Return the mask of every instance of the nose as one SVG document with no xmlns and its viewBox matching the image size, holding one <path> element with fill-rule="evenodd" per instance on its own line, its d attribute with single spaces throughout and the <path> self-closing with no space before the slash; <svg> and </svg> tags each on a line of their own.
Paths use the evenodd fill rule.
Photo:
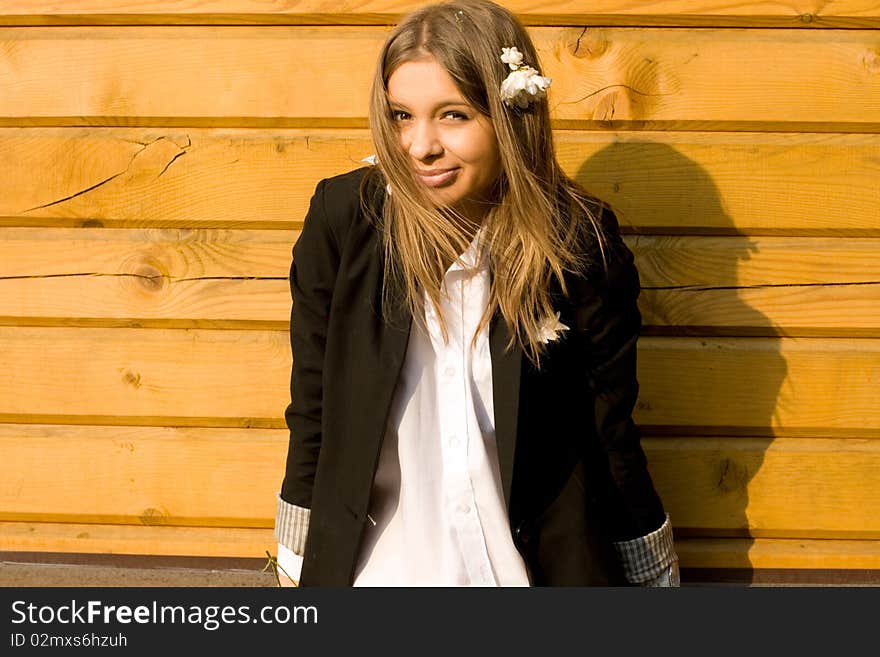
<svg viewBox="0 0 880 657">
<path fill-rule="evenodd" d="M 415 160 L 426 160 L 441 155 L 443 151 L 443 148 L 436 128 L 431 121 L 416 121 L 411 127 L 409 137 L 408 152 Z"/>
</svg>

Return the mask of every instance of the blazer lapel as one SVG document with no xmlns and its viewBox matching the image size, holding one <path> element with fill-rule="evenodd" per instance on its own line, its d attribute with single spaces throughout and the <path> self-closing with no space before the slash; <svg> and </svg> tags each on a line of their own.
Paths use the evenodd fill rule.
<svg viewBox="0 0 880 657">
<path fill-rule="evenodd" d="M 506 352 L 505 347 L 510 338 L 510 333 L 500 311 L 495 312 L 491 322 L 489 339 L 492 365 L 493 397 L 496 442 L 498 451 L 502 486 L 506 505 L 510 509 L 510 496 L 516 445 L 520 382 L 522 359 L 522 350 L 518 344 Z"/>
</svg>

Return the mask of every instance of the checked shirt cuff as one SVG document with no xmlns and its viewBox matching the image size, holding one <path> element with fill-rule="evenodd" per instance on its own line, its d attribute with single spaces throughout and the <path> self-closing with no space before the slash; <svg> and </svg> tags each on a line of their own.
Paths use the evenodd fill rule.
<svg viewBox="0 0 880 657">
<path fill-rule="evenodd" d="M 302 556 L 305 551 L 305 544 L 308 531 L 310 516 L 310 509 L 294 505 L 283 500 L 279 494 L 277 498 L 277 506 L 274 533 L 275 538 L 278 543 L 283 545 L 294 553 Z"/>
<path fill-rule="evenodd" d="M 621 561 L 627 580 L 634 584 L 639 584 L 647 586 L 656 585 L 662 580 L 678 579 L 678 557 L 674 549 L 672 529 L 669 514 L 666 514 L 666 519 L 660 528 L 644 536 L 624 542 L 615 542 L 614 546 Z"/>
</svg>

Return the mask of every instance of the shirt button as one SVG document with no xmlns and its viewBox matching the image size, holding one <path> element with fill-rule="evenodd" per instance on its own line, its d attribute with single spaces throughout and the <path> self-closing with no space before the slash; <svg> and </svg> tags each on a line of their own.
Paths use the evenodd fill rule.
<svg viewBox="0 0 880 657">
<path fill-rule="evenodd" d="M 455 368 L 450 366 L 445 368 L 444 372 L 446 376 L 451 377 L 455 375 Z"/>
<path fill-rule="evenodd" d="M 457 436 L 452 435 L 454 436 L 450 436 L 448 440 L 448 444 L 452 447 L 454 447 L 458 446 L 459 442 Z"/>
<path fill-rule="evenodd" d="M 463 514 L 466 514 L 470 512 L 470 507 L 466 504 L 460 504 L 458 507 L 458 511 Z"/>
</svg>

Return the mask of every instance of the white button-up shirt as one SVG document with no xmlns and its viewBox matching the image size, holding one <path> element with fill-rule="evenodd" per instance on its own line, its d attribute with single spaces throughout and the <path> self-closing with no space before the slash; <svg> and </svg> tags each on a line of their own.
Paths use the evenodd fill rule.
<svg viewBox="0 0 880 657">
<path fill-rule="evenodd" d="M 512 540 L 502 489 L 495 437 L 491 361 L 487 327 L 481 330 L 473 347 L 471 343 L 489 298 L 490 278 L 486 253 L 478 260 L 478 233 L 465 253 L 447 270 L 441 290 L 441 311 L 447 326 L 448 341 L 444 341 L 436 312 L 425 296 L 426 330 L 413 321 L 403 368 L 396 387 L 371 494 L 370 513 L 355 574 L 354 586 L 527 586 L 529 582 L 524 562 Z"/>
</svg>

